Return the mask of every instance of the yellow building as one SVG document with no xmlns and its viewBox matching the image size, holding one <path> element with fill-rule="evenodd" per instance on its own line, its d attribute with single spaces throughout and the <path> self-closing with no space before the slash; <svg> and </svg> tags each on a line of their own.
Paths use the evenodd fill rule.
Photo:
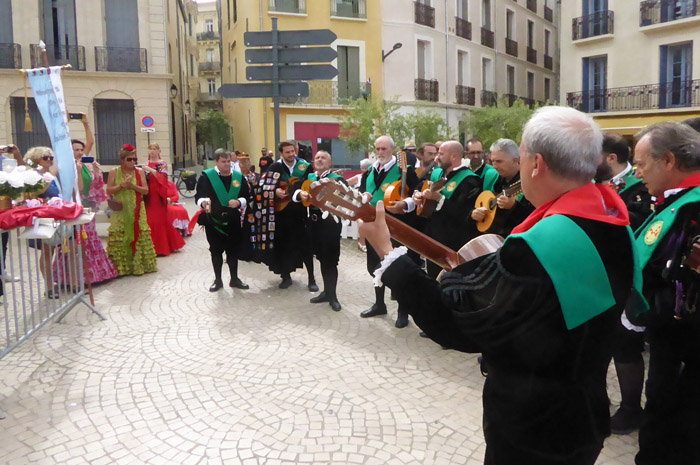
<svg viewBox="0 0 700 465">
<path fill-rule="evenodd" d="M 648 0 L 644 1 L 618 0 L 567 0 L 561 4 L 562 25 L 571 24 L 572 28 L 562 27 L 561 48 L 561 101 L 591 114 L 604 130 L 631 136 L 650 123 L 666 120 L 682 120 L 700 115 L 700 10 L 693 1 Z"/>
<path fill-rule="evenodd" d="M 149 133 L 141 132 L 143 116 L 152 116 L 156 132 L 150 134 L 150 141 L 160 143 L 165 160 L 178 166 L 191 165 L 196 161 L 196 141 L 190 106 L 196 105 L 196 96 L 190 93 L 190 80 L 196 77 L 189 64 L 197 51 L 192 29 L 196 18 L 196 7 L 192 0 L 125 0 L 117 2 L 106 0 L 79 0 L 41 1 L 0 0 L 0 9 L 5 19 L 0 33 L 0 144 L 15 143 L 24 151 L 34 145 L 50 145 L 50 140 L 34 102 L 30 99 L 30 111 L 34 132 L 24 132 L 24 94 L 25 80 L 18 69 L 44 66 L 37 44 L 42 40 L 46 43 L 49 65 L 71 64 L 72 70 L 63 72 L 64 93 L 68 111 L 86 113 L 97 141 L 92 153 L 106 167 L 119 163 L 119 150 L 124 143 L 134 144 L 145 163 Z M 72 122 L 69 127 L 72 137 L 85 140 L 82 124 Z"/>
<path fill-rule="evenodd" d="M 197 33 L 197 40 L 199 53 L 198 74 L 200 79 L 198 84 L 200 93 L 199 104 L 196 112 L 203 113 L 211 109 L 223 111 L 222 99 L 217 91 L 221 85 L 221 59 L 220 55 L 221 47 L 219 28 L 219 20 L 216 2 L 205 3 L 200 1 L 197 5 L 198 12 Z"/>
<path fill-rule="evenodd" d="M 280 109 L 280 140 L 294 139 L 314 151 L 321 149 L 328 150 L 333 156 L 335 166 L 357 167 L 358 159 L 348 154 L 344 143 L 338 139 L 339 131 L 337 116 L 344 113 L 343 99 L 358 98 L 371 91 L 379 99 L 382 86 L 382 66 L 380 2 L 371 0 L 218 0 L 221 13 L 223 83 L 245 83 L 246 77 L 244 31 L 271 31 L 272 17 L 278 18 L 278 30 L 331 29 L 338 37 L 331 45 L 338 53 L 338 58 L 331 63 L 339 69 L 338 77 L 329 81 L 309 81 L 310 93 L 308 98 L 284 99 Z M 262 146 L 274 151 L 274 117 L 272 99 L 224 99 L 224 111 L 233 128 L 235 149 L 250 153 L 256 163 Z"/>
</svg>

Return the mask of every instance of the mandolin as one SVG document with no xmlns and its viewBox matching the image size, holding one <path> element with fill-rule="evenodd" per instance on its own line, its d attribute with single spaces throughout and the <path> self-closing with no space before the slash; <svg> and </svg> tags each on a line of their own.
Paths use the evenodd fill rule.
<svg viewBox="0 0 700 465">
<path fill-rule="evenodd" d="M 521 182 L 519 181 L 514 184 L 505 190 L 498 196 L 490 191 L 483 191 L 477 198 L 475 204 L 475 208 L 479 208 L 483 207 L 487 209 L 486 215 L 483 220 L 477 222 L 477 229 L 481 232 L 487 232 L 492 226 L 497 216 L 498 207 L 497 202 L 497 198 L 500 196 L 504 196 L 510 198 L 520 194 L 522 191 Z"/>
<path fill-rule="evenodd" d="M 430 218 L 434 212 L 439 200 L 428 199 L 424 198 L 422 203 L 423 204 L 417 207 L 417 215 L 426 218 Z M 425 181 L 421 189 L 421 192 L 428 190 L 432 192 L 440 192 L 443 188 L 447 182 L 446 177 L 435 182 Z"/>
<path fill-rule="evenodd" d="M 386 189 L 384 193 L 384 204 L 390 206 L 408 197 L 409 195 L 409 189 L 406 183 L 407 161 L 405 151 L 401 151 L 397 156 L 397 161 L 401 171 L 401 180 L 390 184 Z"/>
<path fill-rule="evenodd" d="M 275 195 L 274 202 L 275 210 L 279 212 L 283 210 L 288 206 L 291 201 L 291 196 L 293 192 L 294 186 L 300 179 L 297 177 L 292 177 L 287 181 L 280 181 L 277 186 L 277 188 L 285 189 L 286 193 L 284 197 L 280 198 Z"/>
<path fill-rule="evenodd" d="M 470 260 L 489 253 L 495 252 L 502 244 L 503 238 L 493 234 L 482 235 L 474 239 L 457 252 L 402 222 L 391 215 L 386 215 L 385 218 L 391 237 L 407 247 L 415 251 L 448 271 Z M 374 221 L 376 214 L 376 210 L 361 193 L 330 179 L 323 179 L 312 183 L 309 187 L 310 202 L 317 207 L 345 219 L 352 221 L 361 220 L 369 222 Z"/>
</svg>

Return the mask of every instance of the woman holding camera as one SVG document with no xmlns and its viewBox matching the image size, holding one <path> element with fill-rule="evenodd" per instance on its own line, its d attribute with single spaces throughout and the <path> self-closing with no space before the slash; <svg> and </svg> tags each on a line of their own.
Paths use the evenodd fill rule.
<svg viewBox="0 0 700 465">
<path fill-rule="evenodd" d="M 120 152 L 121 165 L 110 171 L 107 186 L 107 194 L 114 197 L 110 204 L 112 213 L 107 250 L 108 255 L 120 275 L 139 275 L 149 272 L 157 271 L 155 250 L 151 238 L 151 233 L 147 220 L 143 198 L 148 192 L 148 187 L 144 171 L 135 167 L 138 161 L 135 148 L 129 144 L 125 144 Z"/>
</svg>

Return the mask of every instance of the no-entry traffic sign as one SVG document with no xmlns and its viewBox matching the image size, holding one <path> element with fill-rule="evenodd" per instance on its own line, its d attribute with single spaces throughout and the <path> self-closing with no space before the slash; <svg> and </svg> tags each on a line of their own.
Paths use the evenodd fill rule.
<svg viewBox="0 0 700 465">
<path fill-rule="evenodd" d="M 144 116 L 142 119 L 142 125 L 147 128 L 149 128 L 153 126 L 154 124 L 154 119 L 150 116 Z"/>
</svg>

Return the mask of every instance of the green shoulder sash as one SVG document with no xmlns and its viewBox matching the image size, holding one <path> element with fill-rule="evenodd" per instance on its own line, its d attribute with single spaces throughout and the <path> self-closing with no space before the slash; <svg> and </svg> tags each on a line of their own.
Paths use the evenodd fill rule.
<svg viewBox="0 0 700 465">
<path fill-rule="evenodd" d="M 309 180 L 313 181 L 317 181 L 318 179 L 317 173 L 313 172 L 308 177 Z M 330 178 L 342 178 L 342 176 L 336 173 L 332 172 L 325 177 Z"/>
<path fill-rule="evenodd" d="M 616 303 L 604 264 L 595 246 L 585 232 L 571 219 L 563 215 L 554 215 L 543 219 L 529 230 L 523 233 L 510 235 L 505 242 L 517 238 L 525 241 L 542 265 L 552 281 L 560 304 L 566 325 L 569 330 L 577 327 L 611 308 Z M 572 266 L 576 266 L 576 272 L 572 273 Z"/>
<path fill-rule="evenodd" d="M 307 162 L 303 160 L 298 160 L 292 171 L 292 173 L 290 177 L 297 177 L 299 178 L 304 177 L 303 176 L 310 164 Z"/>
<path fill-rule="evenodd" d="M 673 224 L 678 213 L 685 205 L 700 202 L 700 187 L 696 187 L 662 210 L 659 214 L 653 213 L 649 217 L 635 233 L 637 246 L 639 250 L 641 268 L 644 268 L 653 254 L 657 246 L 662 240 Z"/>
<path fill-rule="evenodd" d="M 380 186 L 376 186 L 374 178 L 375 171 L 372 167 L 366 181 L 366 190 L 373 195 L 370 202 L 374 207 L 381 200 L 383 199 L 384 192 L 388 186 L 390 184 L 399 180 L 401 176 L 400 170 L 397 162 L 389 171 Z"/>
<path fill-rule="evenodd" d="M 625 183 L 625 187 L 621 190 L 619 191 L 619 195 L 620 194 L 630 188 L 641 182 L 642 182 L 642 180 L 636 177 L 634 173 L 627 175 L 624 179 Z"/>
<path fill-rule="evenodd" d="M 442 190 L 442 194 L 446 199 L 450 199 L 452 195 L 460 183 L 465 179 L 470 176 L 478 176 L 468 168 L 462 168 L 452 177 Z"/>
<path fill-rule="evenodd" d="M 495 168 L 490 165 L 486 164 L 484 168 L 481 176 L 483 181 L 483 191 L 489 191 L 493 192 L 494 187 L 500 176 Z"/>
<path fill-rule="evenodd" d="M 240 191 L 242 180 L 242 175 L 239 171 L 232 170 L 232 178 L 231 185 L 228 192 L 218 174 L 214 168 L 212 168 L 202 171 L 208 178 L 219 201 L 222 206 L 228 206 L 228 200 L 237 199 Z"/>
<path fill-rule="evenodd" d="M 430 180 L 432 182 L 436 182 L 442 178 L 443 174 L 444 174 L 442 169 L 438 167 L 435 167 L 431 173 Z"/>
</svg>

